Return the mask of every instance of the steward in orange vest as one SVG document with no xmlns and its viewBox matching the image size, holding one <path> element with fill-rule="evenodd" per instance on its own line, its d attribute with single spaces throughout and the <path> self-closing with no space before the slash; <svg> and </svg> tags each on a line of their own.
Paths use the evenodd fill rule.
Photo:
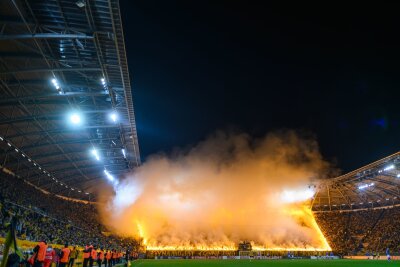
<svg viewBox="0 0 400 267">
<path fill-rule="evenodd" d="M 92 267 L 93 267 L 94 262 L 97 261 L 97 256 L 96 247 L 93 246 L 91 251 L 90 254 L 90 261 L 89 266 Z"/>
<path fill-rule="evenodd" d="M 33 250 L 35 254 L 33 267 L 43 267 L 43 263 L 45 258 L 47 248 L 47 244 L 46 241 L 42 240 L 44 241 L 40 241 L 36 247 Z"/>
<path fill-rule="evenodd" d="M 97 261 L 98 267 L 101 267 L 102 263 L 104 259 L 104 255 L 103 248 L 101 248 L 97 255 Z"/>
<path fill-rule="evenodd" d="M 116 263 L 117 253 L 115 249 L 113 250 L 112 251 L 112 257 L 111 261 L 112 265 L 110 266 L 114 266 Z"/>
<path fill-rule="evenodd" d="M 64 248 L 61 250 L 60 259 L 59 267 L 65 267 L 66 265 L 69 261 L 69 257 L 71 252 L 69 248 L 68 249 L 68 244 L 65 244 Z"/>
<path fill-rule="evenodd" d="M 111 258 L 112 254 L 110 250 L 108 250 L 105 257 L 106 257 L 105 263 L 105 267 L 111 267 Z"/>
<path fill-rule="evenodd" d="M 89 246 L 85 246 L 85 249 L 83 251 L 83 267 L 88 267 L 88 263 L 90 263 L 91 253 L 91 252 L 93 248 L 93 246 L 91 245 Z"/>
</svg>

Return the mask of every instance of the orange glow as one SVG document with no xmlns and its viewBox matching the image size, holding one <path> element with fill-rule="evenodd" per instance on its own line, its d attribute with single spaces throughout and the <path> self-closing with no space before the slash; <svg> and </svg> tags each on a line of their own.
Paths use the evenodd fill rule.
<svg viewBox="0 0 400 267">
<path fill-rule="evenodd" d="M 257 251 L 331 251 L 331 248 L 319 227 L 312 212 L 309 207 L 293 205 L 292 207 L 285 210 L 284 212 L 295 218 L 298 222 L 306 225 L 311 228 L 314 232 L 319 245 L 318 247 L 309 246 L 301 247 L 297 246 L 277 247 L 270 247 L 259 244 L 255 244 L 252 241 L 252 250 Z M 148 238 L 143 230 L 143 228 L 138 222 L 137 226 L 140 236 L 147 250 L 152 251 L 234 251 L 238 250 L 237 244 L 230 242 L 223 244 L 210 244 L 212 245 L 202 244 L 190 245 L 182 243 L 163 245 L 158 244 L 153 241 L 147 242 Z"/>
<path fill-rule="evenodd" d="M 251 242 L 254 250 L 266 250 L 329 251 L 330 247 L 320 230 L 307 204 L 314 193 L 314 187 L 308 186 L 325 170 L 326 166 L 313 141 L 299 139 L 294 133 L 283 135 L 268 135 L 265 139 L 254 142 L 246 135 L 228 135 L 220 134 L 200 144 L 188 152 L 184 152 L 172 158 L 163 155 L 152 157 L 114 188 L 116 194 L 110 195 L 103 211 L 103 222 L 116 233 L 125 236 L 140 237 L 144 246 L 149 250 L 209 250 L 236 251 L 240 242 Z"/>
</svg>

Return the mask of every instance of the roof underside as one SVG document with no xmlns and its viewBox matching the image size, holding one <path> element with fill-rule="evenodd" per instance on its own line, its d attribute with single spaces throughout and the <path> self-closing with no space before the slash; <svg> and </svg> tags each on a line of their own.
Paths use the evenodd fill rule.
<svg viewBox="0 0 400 267">
<path fill-rule="evenodd" d="M 96 185 L 105 178 L 104 171 L 105 167 L 114 177 L 119 177 L 140 164 L 140 158 L 130 83 L 119 4 L 117 0 L 88 0 L 84 1 L 56 0 L 41 1 L 35 0 L 0 0 L 0 134 L 4 141 L 0 143 L 0 164 L 5 172 L 9 172 L 26 180 L 39 187 L 57 194 L 78 198 L 86 198 Z M 68 122 L 69 112 L 79 112 L 82 116 L 82 125 L 72 127 Z M 89 152 L 93 147 L 99 151 L 101 160 L 97 162 Z M 117 124 L 110 120 L 109 113 L 114 110 L 118 115 Z M 57 80 L 59 89 L 51 82 L 52 78 Z M 122 152 L 123 148 L 126 152 L 126 159 Z M 100 81 L 104 77 L 105 85 Z"/>
<path fill-rule="evenodd" d="M 314 211 L 325 211 L 348 210 L 383 207 L 396 205 L 400 205 L 400 152 L 399 152 L 349 173 L 336 178 L 324 180 L 318 187 L 314 198 L 312 201 L 312 207 Z"/>
</svg>

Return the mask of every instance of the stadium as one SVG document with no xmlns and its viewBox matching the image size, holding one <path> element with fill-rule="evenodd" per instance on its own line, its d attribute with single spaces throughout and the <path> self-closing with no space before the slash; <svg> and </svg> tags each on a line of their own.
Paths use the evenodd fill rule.
<svg viewBox="0 0 400 267">
<path fill-rule="evenodd" d="M 175 159 L 162 156 L 142 163 L 132 93 L 132 76 L 129 72 L 124 33 L 128 29 L 122 22 L 120 1 L 116 0 L 65 0 L 33 1 L 0 0 L 0 197 L 0 254 L 3 266 L 70 267 L 115 266 L 321 266 L 383 266 L 389 258 L 395 266 L 400 257 L 400 239 L 398 223 L 400 219 L 400 151 L 341 176 L 324 175 L 325 165 L 311 144 L 291 133 L 269 136 L 254 147 L 247 136 L 218 134 Z M 243 183 L 244 174 L 253 176 Z M 265 171 L 269 176 L 266 184 Z"/>
</svg>

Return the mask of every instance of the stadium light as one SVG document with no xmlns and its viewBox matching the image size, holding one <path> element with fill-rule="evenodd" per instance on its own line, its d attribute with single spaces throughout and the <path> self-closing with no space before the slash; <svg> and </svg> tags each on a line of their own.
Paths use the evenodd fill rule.
<svg viewBox="0 0 400 267">
<path fill-rule="evenodd" d="M 393 169 L 396 167 L 393 165 L 394 164 L 390 165 L 384 168 L 384 171 L 388 171 Z"/>
<path fill-rule="evenodd" d="M 72 115 L 71 113 L 70 120 L 73 124 L 77 125 L 81 123 L 81 117 L 78 115 L 80 114 L 74 113 Z"/>
<path fill-rule="evenodd" d="M 112 112 L 110 115 L 111 120 L 114 122 L 116 122 L 118 118 L 118 116 L 116 112 Z"/>
<path fill-rule="evenodd" d="M 367 184 L 359 186 L 358 189 L 360 189 L 360 190 L 374 186 L 374 183 L 369 183 L 371 184 Z"/>
<path fill-rule="evenodd" d="M 104 172 L 105 173 L 107 178 L 112 182 L 116 179 L 105 169 Z"/>
<path fill-rule="evenodd" d="M 59 83 L 58 83 L 57 79 L 53 78 L 51 81 L 55 88 L 58 90 L 60 89 Z"/>
<path fill-rule="evenodd" d="M 96 160 L 99 161 L 100 159 L 98 152 L 96 149 L 92 149 L 91 153 L 95 156 Z"/>
</svg>

